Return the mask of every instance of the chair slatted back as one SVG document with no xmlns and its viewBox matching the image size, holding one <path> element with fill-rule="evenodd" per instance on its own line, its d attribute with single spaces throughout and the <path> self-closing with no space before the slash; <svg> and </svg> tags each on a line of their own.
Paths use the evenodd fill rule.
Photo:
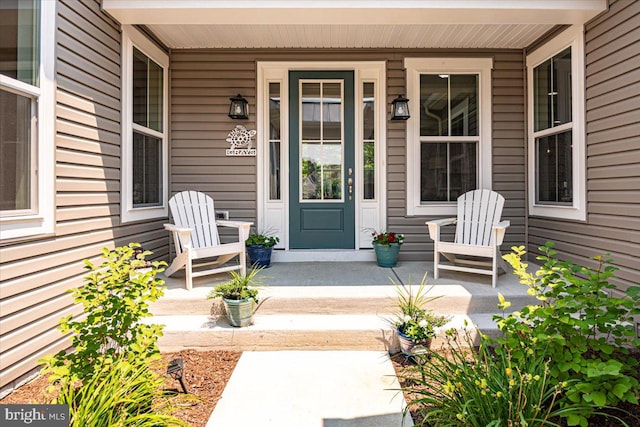
<svg viewBox="0 0 640 427">
<path fill-rule="evenodd" d="M 192 247 L 197 248 L 217 246 L 220 242 L 215 217 L 214 203 L 212 198 L 204 193 L 193 191 L 184 191 L 174 195 L 169 202 L 169 205 L 173 219 L 174 224 L 179 227 L 190 228 L 192 229 L 191 237 Z"/>
<path fill-rule="evenodd" d="M 486 246 L 492 245 L 492 226 L 500 222 L 505 199 L 502 195 L 493 191 L 484 189 L 478 189 L 462 194 L 457 200 L 457 220 L 455 242 L 463 244 Z"/>
</svg>

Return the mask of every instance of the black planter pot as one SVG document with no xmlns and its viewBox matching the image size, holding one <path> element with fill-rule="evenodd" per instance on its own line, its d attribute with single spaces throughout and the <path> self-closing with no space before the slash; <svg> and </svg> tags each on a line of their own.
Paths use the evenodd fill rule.
<svg viewBox="0 0 640 427">
<path fill-rule="evenodd" d="M 249 259 L 249 264 L 252 266 L 262 267 L 266 268 L 270 266 L 271 257 L 273 246 L 266 248 L 262 245 L 248 245 L 246 248 Z"/>
</svg>

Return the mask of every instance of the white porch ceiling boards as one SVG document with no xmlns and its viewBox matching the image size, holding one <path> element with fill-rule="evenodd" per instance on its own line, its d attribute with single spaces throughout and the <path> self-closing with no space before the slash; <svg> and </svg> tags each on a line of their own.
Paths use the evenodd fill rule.
<svg viewBox="0 0 640 427">
<path fill-rule="evenodd" d="M 102 0 L 103 8 L 122 23 L 145 25 L 170 48 L 521 48 L 527 46 L 555 25 L 582 24 L 606 9 L 607 0 L 301 0 Z"/>
<path fill-rule="evenodd" d="M 172 48 L 522 48 L 532 43 L 554 26 L 550 24 L 489 24 L 485 25 L 479 24 L 470 25 L 460 24 L 433 24 L 429 25 L 247 25 L 243 26 L 229 25 L 146 25 L 163 43 Z"/>
</svg>

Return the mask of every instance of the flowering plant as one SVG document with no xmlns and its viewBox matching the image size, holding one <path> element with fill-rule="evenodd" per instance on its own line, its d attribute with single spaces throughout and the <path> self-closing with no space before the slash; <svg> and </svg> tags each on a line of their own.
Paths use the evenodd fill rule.
<svg viewBox="0 0 640 427">
<path fill-rule="evenodd" d="M 412 287 L 410 281 L 408 285 L 398 284 L 392 281 L 396 288 L 398 299 L 398 304 L 399 312 L 396 317 L 392 322 L 399 332 L 415 342 L 425 341 L 434 337 L 440 332 L 440 328 L 446 324 L 450 319 L 448 317 L 437 315 L 429 310 L 425 309 L 425 305 L 441 297 L 439 296 L 427 296 L 427 294 L 433 287 L 433 285 L 427 288 L 426 273 L 416 290 Z"/>
<path fill-rule="evenodd" d="M 375 230 L 372 233 L 373 240 L 371 241 L 375 244 L 386 245 L 388 246 L 392 243 L 396 243 L 400 245 L 404 242 L 404 235 L 393 232 L 386 231 L 378 234 Z"/>
<path fill-rule="evenodd" d="M 399 332 L 408 337 L 411 341 L 418 342 L 426 341 L 433 338 L 440 333 L 440 328 L 447 323 L 447 319 L 442 316 L 436 315 L 428 311 L 421 310 L 413 316 L 406 315 L 397 318 L 396 322 L 394 323 Z"/>
</svg>

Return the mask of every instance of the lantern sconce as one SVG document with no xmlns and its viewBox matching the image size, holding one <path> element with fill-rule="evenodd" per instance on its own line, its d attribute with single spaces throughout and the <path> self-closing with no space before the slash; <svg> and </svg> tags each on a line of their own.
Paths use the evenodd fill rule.
<svg viewBox="0 0 640 427">
<path fill-rule="evenodd" d="M 229 98 L 231 102 L 228 116 L 233 119 L 249 119 L 248 105 L 248 101 L 239 94 L 237 96 Z"/>
<path fill-rule="evenodd" d="M 409 100 L 402 95 L 400 95 L 392 101 L 392 115 L 391 120 L 406 120 L 410 118 L 409 108 L 408 105 Z"/>
</svg>

